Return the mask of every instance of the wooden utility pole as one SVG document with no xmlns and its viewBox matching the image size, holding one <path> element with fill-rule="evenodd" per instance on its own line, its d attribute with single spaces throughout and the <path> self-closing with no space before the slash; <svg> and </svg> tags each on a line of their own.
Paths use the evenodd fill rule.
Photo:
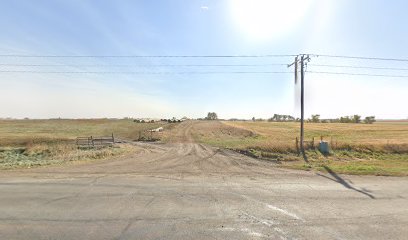
<svg viewBox="0 0 408 240">
<path fill-rule="evenodd" d="M 300 83 L 301 81 L 301 117 L 300 122 L 301 120 L 300 133 L 300 149 L 303 155 L 305 156 L 304 147 L 304 84 L 305 70 L 305 66 L 310 60 L 310 59 L 309 55 L 301 54 L 302 55 L 297 56 L 296 57 L 294 62 L 288 65 L 288 67 L 290 67 L 294 64 L 295 74 L 295 84 L 297 84 L 298 74 L 298 63 L 300 63 L 300 68 L 301 78 Z M 300 62 L 299 60 L 299 56 L 300 56 Z"/>
<path fill-rule="evenodd" d="M 300 63 L 301 65 L 301 120 L 300 139 L 300 146 L 302 154 L 304 154 L 304 61 L 305 59 L 303 54 L 301 57 Z"/>
</svg>

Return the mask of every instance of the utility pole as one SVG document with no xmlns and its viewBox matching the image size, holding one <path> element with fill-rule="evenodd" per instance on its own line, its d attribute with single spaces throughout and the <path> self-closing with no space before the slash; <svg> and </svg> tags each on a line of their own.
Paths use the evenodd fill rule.
<svg viewBox="0 0 408 240">
<path fill-rule="evenodd" d="M 301 81 L 301 113 L 300 140 L 300 149 L 304 157 L 305 157 L 304 140 L 304 86 L 305 68 L 306 64 L 310 61 L 310 59 L 309 55 L 302 54 L 298 56 L 295 57 L 295 61 L 287 66 L 290 67 L 293 65 L 295 66 L 295 84 L 297 84 L 298 72 L 297 74 L 298 68 L 298 64 L 300 63 L 300 68 L 301 78 L 300 83 Z M 299 60 L 299 56 L 300 56 L 300 62 Z"/>
<path fill-rule="evenodd" d="M 302 154 L 306 153 L 304 151 L 304 55 L 302 55 L 301 58 L 300 62 L 301 66 L 301 120 L 300 139 L 300 146 Z"/>
</svg>

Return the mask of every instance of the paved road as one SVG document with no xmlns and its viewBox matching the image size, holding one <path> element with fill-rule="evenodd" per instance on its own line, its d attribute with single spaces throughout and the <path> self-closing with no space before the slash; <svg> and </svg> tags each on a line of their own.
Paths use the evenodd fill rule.
<svg viewBox="0 0 408 240">
<path fill-rule="evenodd" d="M 231 239 L 408 239 L 408 178 L 343 176 L 335 173 L 325 174 L 279 169 L 270 163 L 253 159 L 239 154 L 194 143 L 191 137 L 191 121 L 180 125 L 174 131 L 173 144 L 138 144 L 139 151 L 130 157 L 113 159 L 77 165 L 0 172 L 0 239 Z"/>
</svg>

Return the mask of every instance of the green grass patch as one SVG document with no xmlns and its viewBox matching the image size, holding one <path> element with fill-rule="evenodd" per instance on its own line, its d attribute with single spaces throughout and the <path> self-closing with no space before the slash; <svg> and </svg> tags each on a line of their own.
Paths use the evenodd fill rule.
<svg viewBox="0 0 408 240">
<path fill-rule="evenodd" d="M 373 153 L 365 154 L 360 152 L 346 151 L 342 151 L 338 153 L 335 152 L 329 156 L 325 156 L 316 151 L 307 151 L 306 154 L 309 162 L 305 163 L 302 157 L 298 157 L 298 161 L 286 161 L 285 159 L 288 158 L 293 159 L 293 156 L 287 155 L 284 160 L 282 160 L 280 166 L 288 168 L 306 170 L 326 171 L 326 167 L 337 173 L 359 175 L 371 175 L 394 176 L 408 176 L 408 154 L 382 153 Z"/>
</svg>

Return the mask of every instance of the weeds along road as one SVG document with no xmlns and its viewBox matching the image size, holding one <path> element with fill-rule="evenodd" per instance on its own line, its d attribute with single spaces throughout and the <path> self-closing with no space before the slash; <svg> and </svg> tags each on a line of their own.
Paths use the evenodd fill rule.
<svg viewBox="0 0 408 240">
<path fill-rule="evenodd" d="M 349 176 L 278 169 L 273 163 L 250 158 L 227 150 L 218 149 L 193 142 L 192 133 L 194 127 L 199 127 L 198 122 L 184 122 L 173 129 L 168 143 L 136 143 L 139 151 L 132 156 L 82 164 L 0 172 L 0 239 L 405 239 L 408 235 L 408 178 L 400 178 L 364 176 Z"/>
</svg>

